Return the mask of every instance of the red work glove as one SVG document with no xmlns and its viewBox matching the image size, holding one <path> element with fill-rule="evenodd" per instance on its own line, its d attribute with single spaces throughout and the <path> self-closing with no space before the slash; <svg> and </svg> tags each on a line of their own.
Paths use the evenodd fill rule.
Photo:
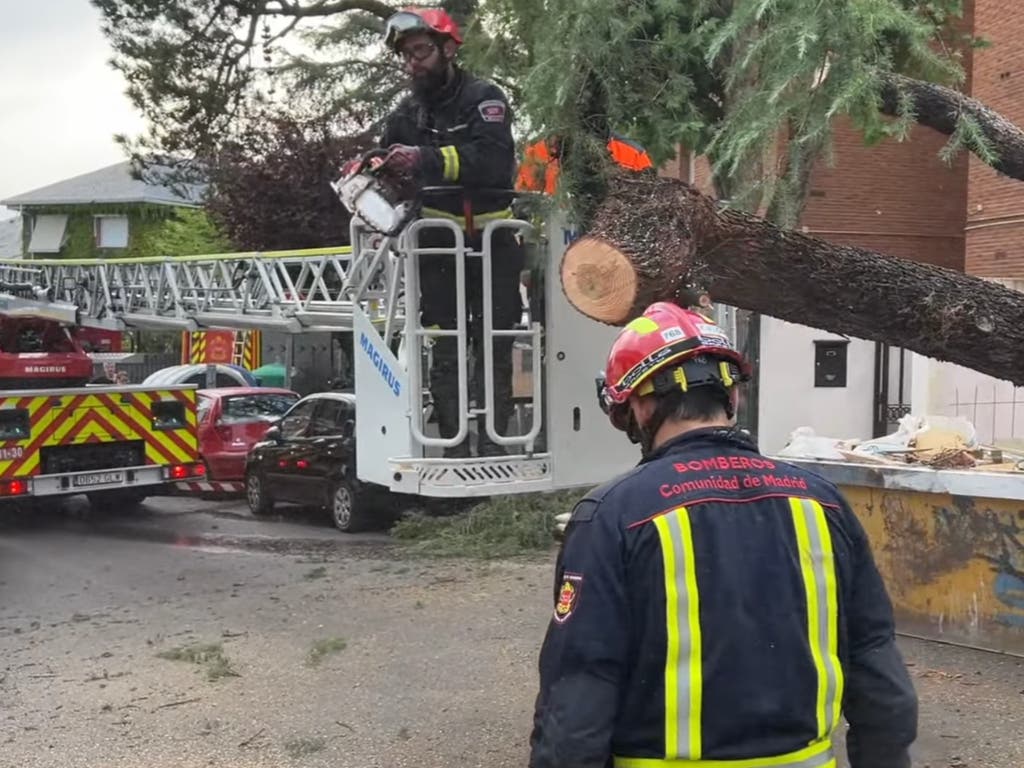
<svg viewBox="0 0 1024 768">
<path fill-rule="evenodd" d="M 389 154 L 386 160 L 389 167 L 401 172 L 410 172 L 415 170 L 420 166 L 422 159 L 420 147 L 398 144 L 394 144 L 389 147 Z"/>
<path fill-rule="evenodd" d="M 356 171 L 363 162 L 363 158 L 355 158 L 344 163 L 341 169 L 341 173 L 342 177 L 346 178 Z M 375 156 L 370 159 L 368 164 L 370 169 L 377 169 L 385 160 L 379 156 Z"/>
<path fill-rule="evenodd" d="M 349 177 L 357 168 L 361 164 L 361 159 L 357 158 L 348 161 L 343 164 L 341 168 L 341 174 L 343 178 Z"/>
</svg>

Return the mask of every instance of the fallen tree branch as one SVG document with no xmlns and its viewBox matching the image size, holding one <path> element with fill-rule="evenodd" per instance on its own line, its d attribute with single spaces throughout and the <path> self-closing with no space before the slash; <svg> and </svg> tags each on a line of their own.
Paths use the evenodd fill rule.
<svg viewBox="0 0 1024 768">
<path fill-rule="evenodd" d="M 908 96 L 913 104 L 916 122 L 951 137 L 956 131 L 960 120 L 965 116 L 971 119 L 988 142 L 995 157 L 988 157 L 975 146 L 968 144 L 964 147 L 999 172 L 1014 179 L 1024 181 L 1024 131 L 1005 117 L 979 101 L 951 88 L 891 73 L 884 78 L 881 94 L 881 111 L 886 115 L 897 116 L 902 94 Z"/>
</svg>

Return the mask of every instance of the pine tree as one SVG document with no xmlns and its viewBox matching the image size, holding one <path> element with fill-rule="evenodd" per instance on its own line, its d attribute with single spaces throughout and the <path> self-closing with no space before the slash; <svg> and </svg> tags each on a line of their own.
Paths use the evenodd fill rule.
<svg viewBox="0 0 1024 768">
<path fill-rule="evenodd" d="M 768 210 L 778 223 L 796 223 L 810 167 L 821 152 L 827 152 L 832 124 L 838 116 L 850 116 L 869 143 L 890 135 L 904 139 L 916 118 L 914 98 L 900 87 L 899 75 L 950 85 L 962 81 L 959 50 L 973 42 L 957 32 L 961 1 L 876 0 L 872 2 L 821 3 L 816 0 L 696 0 L 551 0 L 541 22 L 531 28 L 534 69 L 524 73 L 525 107 L 533 123 L 583 149 L 566 173 L 569 190 L 585 181 L 602 155 L 603 138 L 587 130 L 595 109 L 604 111 L 604 122 L 643 143 L 658 164 L 674 156 L 680 145 L 712 159 L 718 195 L 747 210 Z M 966 145 L 989 162 L 988 147 L 976 125 L 966 117 L 957 122 L 950 149 Z M 787 153 L 781 174 L 770 160 L 782 139 Z M 521 13 L 530 10 L 531 0 L 522 0 Z"/>
<path fill-rule="evenodd" d="M 961 0 L 451 0 L 448 4 L 467 29 L 465 59 L 478 73 L 503 83 L 520 117 L 520 135 L 557 135 L 563 137 L 563 190 L 559 197 L 585 228 L 597 221 L 596 235 L 621 209 L 621 179 L 611 177 L 604 144 L 611 129 L 643 142 L 657 163 L 672 157 L 682 145 L 712 160 L 718 197 L 734 210 L 729 216 L 696 217 L 716 206 L 686 189 L 667 190 L 657 180 L 634 179 L 652 202 L 614 244 L 631 265 L 652 229 L 673 240 L 663 222 L 703 222 L 702 243 L 731 249 L 728 265 L 684 249 L 656 251 L 665 296 L 679 296 L 701 287 L 731 285 L 720 299 L 829 330 L 860 328 L 866 311 L 875 321 L 862 335 L 931 354 L 935 349 L 885 313 L 903 300 L 892 286 L 860 286 L 872 294 L 844 299 L 852 266 L 885 274 L 885 257 L 789 236 L 739 212 L 759 212 L 784 228 L 798 221 L 811 168 L 820 155 L 827 157 L 835 119 L 850 117 L 869 143 L 886 137 L 905 138 L 914 121 L 949 135 L 946 158 L 964 148 L 1002 172 L 1024 181 L 1024 131 L 954 89 L 962 80 L 961 51 L 978 43 L 960 32 Z M 381 52 L 378 33 L 392 7 L 377 0 L 270 0 L 252 5 L 218 0 L 92 0 L 101 10 L 133 99 L 154 126 L 142 143 L 169 153 L 210 152 L 270 102 L 336 119 L 338 125 L 368 127 L 388 109 L 401 86 L 395 60 Z M 1017 366 L 1016 349 L 1024 348 L 1023 302 L 999 289 L 927 266 L 913 280 L 941 284 L 944 303 L 932 302 L 925 326 L 936 330 L 949 359 L 975 364 L 967 350 L 977 329 L 983 334 L 992 360 Z M 770 281 L 748 257 L 756 254 L 759 236 L 777 244 L 790 281 L 765 305 L 753 298 Z M 834 282 L 833 302 L 811 301 L 800 281 Z M 627 304 L 598 317 L 617 323 Z M 988 297 L 1000 305 L 996 315 L 983 309 Z M 562 269 L 568 293 L 576 276 Z M 749 272 L 734 273 L 739 264 L 755 265 Z M 684 228 L 674 237 L 696 241 Z M 263 64 L 247 64 L 258 50 Z M 691 204 L 687 212 L 664 206 Z M 1024 364 L 1011 375 L 1024 380 Z"/>
</svg>

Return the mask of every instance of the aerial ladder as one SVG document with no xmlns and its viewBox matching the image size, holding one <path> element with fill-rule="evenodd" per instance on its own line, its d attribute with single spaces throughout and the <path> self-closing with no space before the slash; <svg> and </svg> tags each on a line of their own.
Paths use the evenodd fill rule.
<svg viewBox="0 0 1024 768">
<path fill-rule="evenodd" d="M 459 497 L 554 490 L 600 483 L 637 463 L 637 449 L 613 430 L 597 405 L 594 382 L 617 330 L 584 317 L 566 301 L 557 276 L 561 254 L 577 233 L 555 213 L 538 226 L 519 218 L 487 222 L 479 251 L 467 247 L 461 228 L 445 218 L 415 218 L 390 235 L 354 215 L 350 224 L 351 247 L 291 251 L 234 253 L 185 257 L 85 260 L 0 260 L 0 284 L 28 285 L 55 305 L 76 307 L 82 324 L 116 330 L 254 330 L 300 334 L 318 331 L 351 332 L 354 388 L 357 401 L 356 466 L 358 479 L 403 493 L 436 497 Z M 467 320 L 460 310 L 457 327 L 443 332 L 420 326 L 417 269 L 420 261 L 442 255 L 455 257 L 460 309 L 464 311 L 468 260 L 480 259 L 483 284 L 484 346 L 484 403 L 471 400 Z M 537 318 L 514 330 L 494 330 L 489 282 L 492 238 L 499 228 L 512 228 L 538 249 L 537 266 L 542 276 L 543 325 Z M 530 415 L 529 425 L 513 430 L 494 421 L 493 338 L 514 334 L 527 354 L 532 381 L 519 409 Z M 430 400 L 426 376 L 431 338 L 445 332 L 458 339 L 459 433 L 442 439 L 429 422 Z M 464 440 L 475 426 L 505 448 L 507 456 L 444 459 L 443 449 Z M 435 228 L 451 230 L 456 244 L 451 249 L 423 248 L 421 234 Z"/>
</svg>

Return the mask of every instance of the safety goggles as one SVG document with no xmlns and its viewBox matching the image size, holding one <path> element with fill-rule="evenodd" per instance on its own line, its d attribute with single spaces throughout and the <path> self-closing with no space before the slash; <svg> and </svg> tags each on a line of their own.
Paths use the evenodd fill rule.
<svg viewBox="0 0 1024 768">
<path fill-rule="evenodd" d="M 630 411 L 628 404 L 624 403 L 614 403 L 608 396 L 606 380 L 603 374 L 595 379 L 597 399 L 599 407 L 604 414 L 609 417 L 614 427 L 622 431 L 628 431 Z"/>
<path fill-rule="evenodd" d="M 396 42 L 402 37 L 413 32 L 430 32 L 431 28 L 416 14 L 408 12 L 398 12 L 387 20 L 385 32 L 385 44 L 394 49 Z"/>
<path fill-rule="evenodd" d="M 421 42 L 407 49 L 397 49 L 396 54 L 405 61 L 424 61 L 439 49 L 434 43 L 426 42 Z"/>
</svg>

